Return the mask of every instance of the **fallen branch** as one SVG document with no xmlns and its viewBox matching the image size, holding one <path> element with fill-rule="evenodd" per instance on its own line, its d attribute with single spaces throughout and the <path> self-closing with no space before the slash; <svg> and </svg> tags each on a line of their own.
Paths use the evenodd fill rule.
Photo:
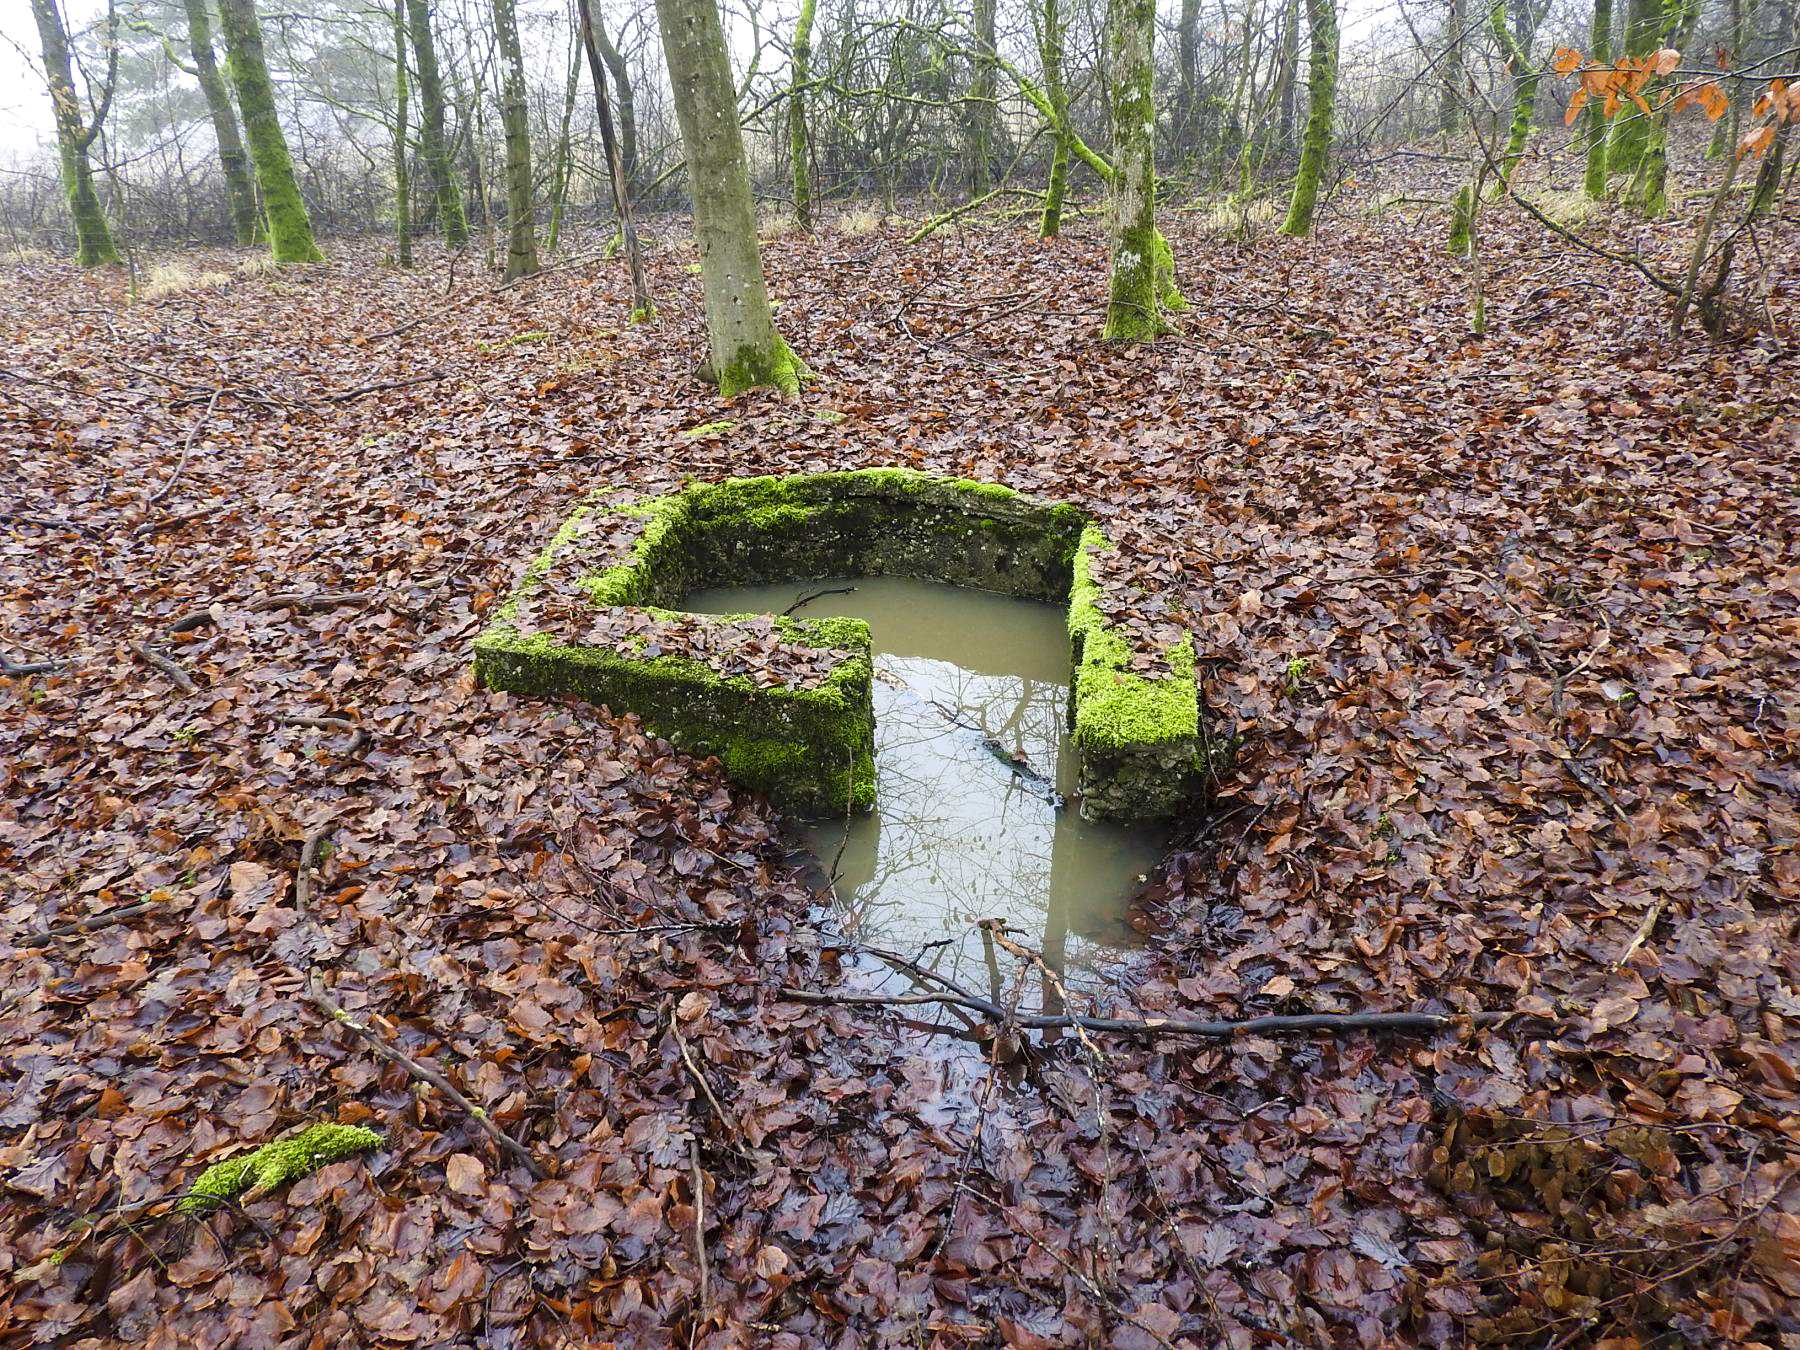
<svg viewBox="0 0 1800 1350">
<path fill-rule="evenodd" d="M 0 675 L 14 676 L 53 673 L 61 669 L 65 663 L 53 660 L 30 662 L 16 662 L 0 653 Z"/>
<path fill-rule="evenodd" d="M 248 612 L 263 612 L 283 608 L 291 608 L 304 614 L 349 605 L 367 605 L 374 598 L 370 592 L 345 591 L 308 593 L 294 592 L 275 593 L 253 598 L 243 608 Z M 218 621 L 214 605 L 189 611 L 173 621 L 167 631 L 172 635 L 180 635 Z"/>
<path fill-rule="evenodd" d="M 353 759 L 366 747 L 370 738 L 368 732 L 349 719 L 335 716 L 304 716 L 297 715 L 281 718 L 282 724 L 324 730 L 352 732 L 350 740 L 342 752 L 342 758 Z"/>
<path fill-rule="evenodd" d="M 546 1180 L 550 1174 L 528 1149 L 496 1126 L 483 1109 L 472 1102 L 437 1071 L 422 1064 L 397 1048 L 389 1045 L 376 1033 L 335 1004 L 324 994 L 322 981 L 315 971 L 312 986 L 307 995 L 310 1001 L 333 1020 L 358 1035 L 379 1056 L 402 1066 L 417 1080 L 437 1090 L 470 1116 L 497 1146 L 516 1156 L 536 1180 Z"/>
<path fill-rule="evenodd" d="M 1465 1026 L 1491 1026 L 1521 1014 L 1514 1010 L 1494 1010 L 1463 1014 L 1404 1012 L 1349 1014 L 1327 1013 L 1261 1016 L 1244 1019 L 1194 1020 L 1149 1018 L 1125 1019 L 1070 1015 L 1010 1014 L 994 1003 L 968 993 L 926 993 L 902 995 L 856 995 L 783 987 L 778 992 L 792 1001 L 811 1004 L 894 1006 L 936 1004 L 960 1006 L 1027 1029 L 1075 1029 L 1139 1036 L 1184 1035 L 1226 1040 L 1237 1035 L 1334 1035 L 1352 1032 L 1431 1032 L 1452 1030 Z"/>
<path fill-rule="evenodd" d="M 254 598 L 244 607 L 250 612 L 261 612 L 281 608 L 291 608 L 304 613 L 315 612 L 346 605 L 368 605 L 373 599 L 372 593 L 357 591 L 307 593 L 293 592 L 276 593 Z"/>
<path fill-rule="evenodd" d="M 442 380 L 448 377 L 449 372 L 440 372 L 403 379 L 379 382 L 336 394 L 327 395 L 324 400 L 329 403 L 338 403 L 351 401 L 375 393 L 399 389 Z"/>
<path fill-rule="evenodd" d="M 699 1283 L 698 1295 L 700 1308 L 704 1314 L 710 1305 L 710 1275 L 705 1236 L 704 1172 L 701 1165 L 699 1139 L 690 1137 L 690 1151 L 695 1218 L 695 1244 L 698 1263 Z"/>
<path fill-rule="evenodd" d="M 185 694 L 193 695 L 199 692 L 198 686 L 176 662 L 156 652 L 145 643 L 134 641 L 129 644 L 132 651 L 167 677 Z"/>
<path fill-rule="evenodd" d="M 12 521 L 48 529 L 58 529 L 94 537 L 102 532 L 97 528 L 64 518 L 13 511 L 0 512 L 0 520 Z"/>
<path fill-rule="evenodd" d="M 824 588 L 802 595 L 781 612 L 783 617 L 790 616 L 803 607 L 815 600 L 829 596 L 854 593 L 857 588 L 852 586 L 833 588 Z"/>
<path fill-rule="evenodd" d="M 144 914 L 158 907 L 161 902 L 152 900 L 125 906 L 69 923 L 58 925 L 38 933 L 27 935 L 20 944 L 28 948 L 47 945 L 56 938 L 89 931 Z"/>
<path fill-rule="evenodd" d="M 154 507 L 170 495 L 184 472 L 200 429 L 210 418 L 224 390 L 222 386 L 213 391 L 204 410 L 190 428 L 175 469 L 165 484 L 147 497 L 146 506 Z"/>
<path fill-rule="evenodd" d="M 312 875 L 318 852 L 335 822 L 331 817 L 314 826 L 304 838 L 295 879 L 295 908 L 305 915 L 309 911 L 312 892 Z"/>
</svg>

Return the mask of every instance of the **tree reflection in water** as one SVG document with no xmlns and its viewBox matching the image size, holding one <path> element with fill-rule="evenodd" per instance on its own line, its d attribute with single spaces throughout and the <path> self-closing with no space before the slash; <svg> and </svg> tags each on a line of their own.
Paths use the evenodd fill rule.
<svg viewBox="0 0 1800 1350">
<path fill-rule="evenodd" d="M 688 608 L 718 613 L 782 612 L 799 596 L 824 586 L 855 585 L 854 593 L 823 598 L 804 611 L 864 618 L 871 626 L 876 654 L 876 810 L 850 823 L 821 823 L 808 830 L 815 852 L 828 866 L 837 857 L 837 889 L 846 935 L 909 955 L 970 989 L 988 988 L 998 1002 L 1018 962 L 984 942 L 977 921 L 998 917 L 1078 987 L 1109 983 L 1136 936 L 1125 917 L 1140 877 L 1157 863 L 1166 838 L 1159 829 L 1084 822 L 1072 803 L 1059 811 L 1040 784 L 1014 773 L 984 740 L 988 738 L 1067 794 L 1074 788 L 1075 762 L 1063 727 L 1068 698 L 1069 652 L 1062 607 L 899 578 L 866 579 L 713 590 L 688 597 Z M 1031 989 L 1054 1011 L 1055 992 L 1032 978 Z"/>
</svg>

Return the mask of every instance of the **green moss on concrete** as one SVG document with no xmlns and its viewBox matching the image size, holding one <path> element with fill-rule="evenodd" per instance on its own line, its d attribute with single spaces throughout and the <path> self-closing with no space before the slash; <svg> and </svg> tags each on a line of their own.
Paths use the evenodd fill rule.
<svg viewBox="0 0 1800 1350">
<path fill-rule="evenodd" d="M 1072 737 L 1080 756 L 1083 814 L 1093 818 L 1146 818 L 1169 814 L 1197 790 L 1206 767 L 1202 751 L 1201 712 L 1192 635 L 1155 654 L 1164 671 L 1148 676 L 1131 668 L 1138 653 L 1130 638 L 1106 620 L 1100 605 L 1101 591 L 1093 571 L 1093 554 L 1110 547 L 1102 531 L 1091 525 L 1084 533 L 1074 561 L 1068 620 L 1074 655 Z"/>
<path fill-rule="evenodd" d="M 1070 505 L 1043 502 L 1006 487 L 894 468 L 691 483 L 679 492 L 643 500 L 621 500 L 615 488 L 600 489 L 577 507 L 476 643 L 476 675 L 487 685 L 533 696 L 574 696 L 642 716 L 648 726 L 685 750 L 718 756 L 733 779 L 804 815 L 835 816 L 873 803 L 872 648 L 866 624 L 852 618 L 774 619 L 777 642 L 844 654 L 820 676 L 770 688 L 722 664 L 663 652 L 635 632 L 607 644 L 570 644 L 555 634 L 532 631 L 530 598 L 553 576 L 558 594 L 580 596 L 600 611 L 629 606 L 668 626 L 672 651 L 695 624 L 734 624 L 753 616 L 697 616 L 680 611 L 681 598 L 696 588 L 850 575 L 909 575 L 1039 600 L 1067 601 L 1078 660 L 1073 678 L 1075 738 L 1086 765 L 1084 811 L 1096 816 L 1144 817 L 1169 813 L 1194 786 L 1199 713 L 1191 638 L 1154 654 L 1159 673 L 1144 674 L 1132 638 L 1106 622 L 1089 555 L 1108 544 L 1084 513 Z"/>
<path fill-rule="evenodd" d="M 362 1127 L 333 1124 L 315 1124 L 283 1139 L 266 1144 L 247 1154 L 217 1163 L 206 1169 L 176 1206 L 179 1213 L 202 1215 L 247 1191 L 265 1192 L 312 1173 L 322 1166 L 378 1148 L 384 1140 L 379 1133 Z"/>
</svg>

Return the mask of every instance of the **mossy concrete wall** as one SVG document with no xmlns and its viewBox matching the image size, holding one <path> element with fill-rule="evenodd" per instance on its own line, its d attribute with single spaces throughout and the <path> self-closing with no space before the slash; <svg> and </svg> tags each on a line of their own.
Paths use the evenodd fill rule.
<svg viewBox="0 0 1800 1350">
<path fill-rule="evenodd" d="M 1091 818 L 1143 819 L 1169 815 L 1196 790 L 1204 765 L 1191 637 L 1162 642 L 1129 632 L 1111 617 L 1132 598 L 1111 593 L 1095 562 L 1110 546 L 1084 512 L 991 485 L 897 469 L 725 480 L 650 499 L 602 488 L 578 506 L 476 643 L 476 676 L 490 687 L 536 696 L 570 695 L 642 716 L 651 728 L 690 752 L 718 755 L 733 778 L 799 815 L 836 816 L 874 804 L 872 662 L 869 628 L 858 620 L 696 615 L 678 609 L 693 589 L 851 575 L 900 575 L 1069 605 L 1073 657 L 1071 723 L 1082 764 L 1082 811 Z"/>
</svg>

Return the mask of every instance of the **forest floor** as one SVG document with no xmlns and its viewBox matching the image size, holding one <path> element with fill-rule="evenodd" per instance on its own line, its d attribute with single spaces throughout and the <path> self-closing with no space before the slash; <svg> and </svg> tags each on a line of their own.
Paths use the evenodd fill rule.
<svg viewBox="0 0 1800 1350">
<path fill-rule="evenodd" d="M 0 1339 L 7 1343 L 625 1345 L 1791 1344 L 1800 1334 L 1800 827 L 1800 382 L 1776 344 L 1669 340 L 1660 297 L 1503 207 L 1484 215 L 1492 331 L 1474 338 L 1441 211 L 1368 209 L 1406 184 L 1368 177 L 1310 239 L 1236 238 L 1198 211 L 1165 217 L 1192 313 L 1181 336 L 1134 349 L 1099 342 L 1105 245 L 1096 215 L 1039 244 L 1026 221 L 949 230 L 907 247 L 902 229 L 775 239 L 765 253 L 782 328 L 819 377 L 796 404 L 755 393 L 727 407 L 690 375 L 704 343 L 692 253 L 676 225 L 648 223 L 659 323 L 632 329 L 623 263 L 575 265 L 501 291 L 427 247 L 416 274 L 381 267 L 383 244 L 331 243 L 327 265 L 273 275 L 229 272 L 237 254 L 193 255 L 225 283 L 131 304 L 123 274 L 36 263 L 0 271 L 0 655 L 66 668 L 0 679 Z M 1167 1017 L 1376 1010 L 1517 1011 L 1508 1022 L 1429 1037 L 1191 1040 L 1060 1042 L 984 1112 L 945 1110 L 942 1063 L 880 1011 L 797 1004 L 782 986 L 831 987 L 840 954 L 770 808 L 622 718 L 486 693 L 469 679 L 470 639 L 578 495 L 599 482 L 898 464 L 999 481 L 1091 508 L 1145 579 L 1187 599 L 1211 708 L 1243 749 L 1147 895 L 1160 930 L 1135 979 L 1135 1011 Z M 169 1212 L 205 1164 L 319 1118 L 376 1126 L 383 1148 L 201 1221 Z M 309 1000 L 309 982 L 388 1043 L 432 1062 L 539 1162 L 547 1180 Z M 1676 268 L 1691 226 L 1600 214 L 1597 233 Z M 1764 233 L 1778 315 L 1800 299 L 1800 231 L 1792 215 Z"/>
</svg>

